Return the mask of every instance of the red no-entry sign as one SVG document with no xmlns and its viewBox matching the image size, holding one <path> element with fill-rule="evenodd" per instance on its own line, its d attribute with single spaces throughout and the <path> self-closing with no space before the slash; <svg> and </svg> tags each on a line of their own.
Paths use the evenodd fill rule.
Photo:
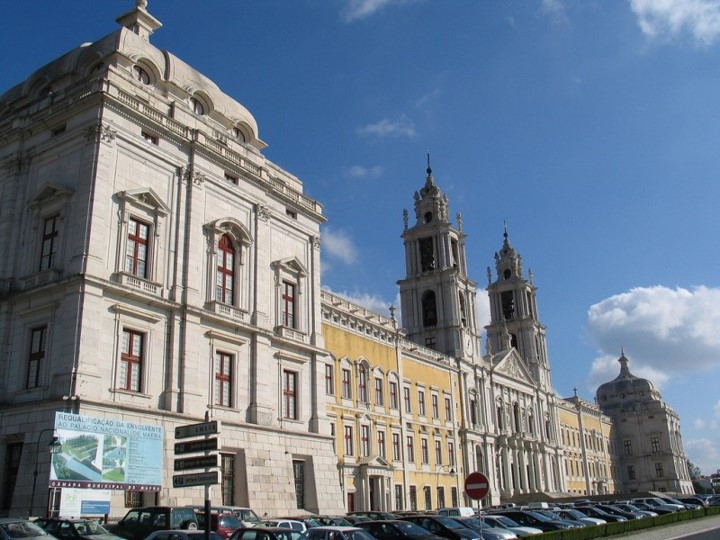
<svg viewBox="0 0 720 540">
<path fill-rule="evenodd" d="M 479 472 L 472 472 L 465 478 L 465 491 L 468 496 L 469 497 L 474 500 L 480 500 L 487 496 L 489 489 L 489 482 L 487 477 L 483 474 Z"/>
</svg>

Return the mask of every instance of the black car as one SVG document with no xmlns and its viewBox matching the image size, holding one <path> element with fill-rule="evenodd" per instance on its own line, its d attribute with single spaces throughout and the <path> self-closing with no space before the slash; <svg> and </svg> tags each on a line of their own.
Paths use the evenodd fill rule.
<svg viewBox="0 0 720 540">
<path fill-rule="evenodd" d="M 608 522 L 620 522 L 627 521 L 627 518 L 619 515 L 611 514 L 603 510 L 597 506 L 582 506 L 577 509 L 588 516 L 603 519 Z"/>
<path fill-rule="evenodd" d="M 360 522 L 355 525 L 363 528 L 378 540 L 440 540 L 440 538 L 426 529 L 412 522 L 404 520 L 380 520 Z"/>
<path fill-rule="evenodd" d="M 558 530 L 571 529 L 576 527 L 568 522 L 558 520 L 553 520 L 533 511 L 527 510 L 503 510 L 497 513 L 497 514 L 506 516 L 523 526 L 533 527 L 541 530 L 545 532 Z"/>
<path fill-rule="evenodd" d="M 646 517 L 646 516 L 638 512 L 635 512 L 622 509 L 614 505 L 608 504 L 601 504 L 596 507 L 612 515 L 624 517 L 629 520 L 634 519 L 642 519 Z"/>
<path fill-rule="evenodd" d="M 142 540 L 152 532 L 160 530 L 185 529 L 195 530 L 199 528 L 197 517 L 194 510 L 190 507 L 176 507 L 155 506 L 131 509 L 110 531 L 129 540 Z"/>
<path fill-rule="evenodd" d="M 22 518 L 0 518 L 0 540 L 13 540 L 20 539 L 27 540 L 32 537 L 35 540 L 55 540 L 57 539 L 37 524 L 26 519 Z"/>
<path fill-rule="evenodd" d="M 455 519 L 444 516 L 420 515 L 414 516 L 405 516 L 403 520 L 413 523 L 425 529 L 434 535 L 453 540 L 466 540 L 478 538 L 478 533 L 462 525 Z"/>
<path fill-rule="evenodd" d="M 121 537 L 111 533 L 96 521 L 84 519 L 69 519 L 47 518 L 40 518 L 34 522 L 56 538 L 67 540 L 122 540 Z"/>
<path fill-rule="evenodd" d="M 387 512 L 375 511 L 354 511 L 348 513 L 348 516 L 361 516 L 369 518 L 371 520 L 395 520 L 399 518 L 395 515 Z"/>
<path fill-rule="evenodd" d="M 252 527 L 237 529 L 230 538 L 232 540 L 295 540 L 301 535 L 297 532 L 287 528 L 279 527 L 269 527 L 259 526 L 257 527 Z"/>
</svg>

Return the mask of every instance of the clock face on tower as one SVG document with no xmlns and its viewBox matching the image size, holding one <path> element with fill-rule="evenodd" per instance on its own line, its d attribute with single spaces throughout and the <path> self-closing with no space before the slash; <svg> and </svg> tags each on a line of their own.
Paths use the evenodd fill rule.
<svg viewBox="0 0 720 540">
<path fill-rule="evenodd" d="M 465 349 L 468 354 L 472 354 L 473 352 L 473 341 L 472 336 L 468 334 L 465 338 Z"/>
</svg>

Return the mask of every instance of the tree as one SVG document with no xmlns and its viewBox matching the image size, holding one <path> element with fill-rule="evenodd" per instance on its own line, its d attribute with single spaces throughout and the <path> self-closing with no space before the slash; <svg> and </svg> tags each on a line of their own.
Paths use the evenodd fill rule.
<svg viewBox="0 0 720 540">
<path fill-rule="evenodd" d="M 689 459 L 687 459 L 687 465 L 690 477 L 693 482 L 696 481 L 702 477 L 702 473 L 701 469 L 697 466 Z"/>
</svg>

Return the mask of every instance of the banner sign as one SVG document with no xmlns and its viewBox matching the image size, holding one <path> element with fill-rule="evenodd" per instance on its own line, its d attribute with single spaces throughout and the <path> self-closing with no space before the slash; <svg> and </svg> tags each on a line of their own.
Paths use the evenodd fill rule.
<svg viewBox="0 0 720 540">
<path fill-rule="evenodd" d="M 56 412 L 55 431 L 61 445 L 61 452 L 52 455 L 49 487 L 62 488 L 100 489 L 142 491 L 159 491 L 162 483 L 164 431 L 162 426 L 135 423 L 109 418 L 99 418 Z"/>
</svg>

